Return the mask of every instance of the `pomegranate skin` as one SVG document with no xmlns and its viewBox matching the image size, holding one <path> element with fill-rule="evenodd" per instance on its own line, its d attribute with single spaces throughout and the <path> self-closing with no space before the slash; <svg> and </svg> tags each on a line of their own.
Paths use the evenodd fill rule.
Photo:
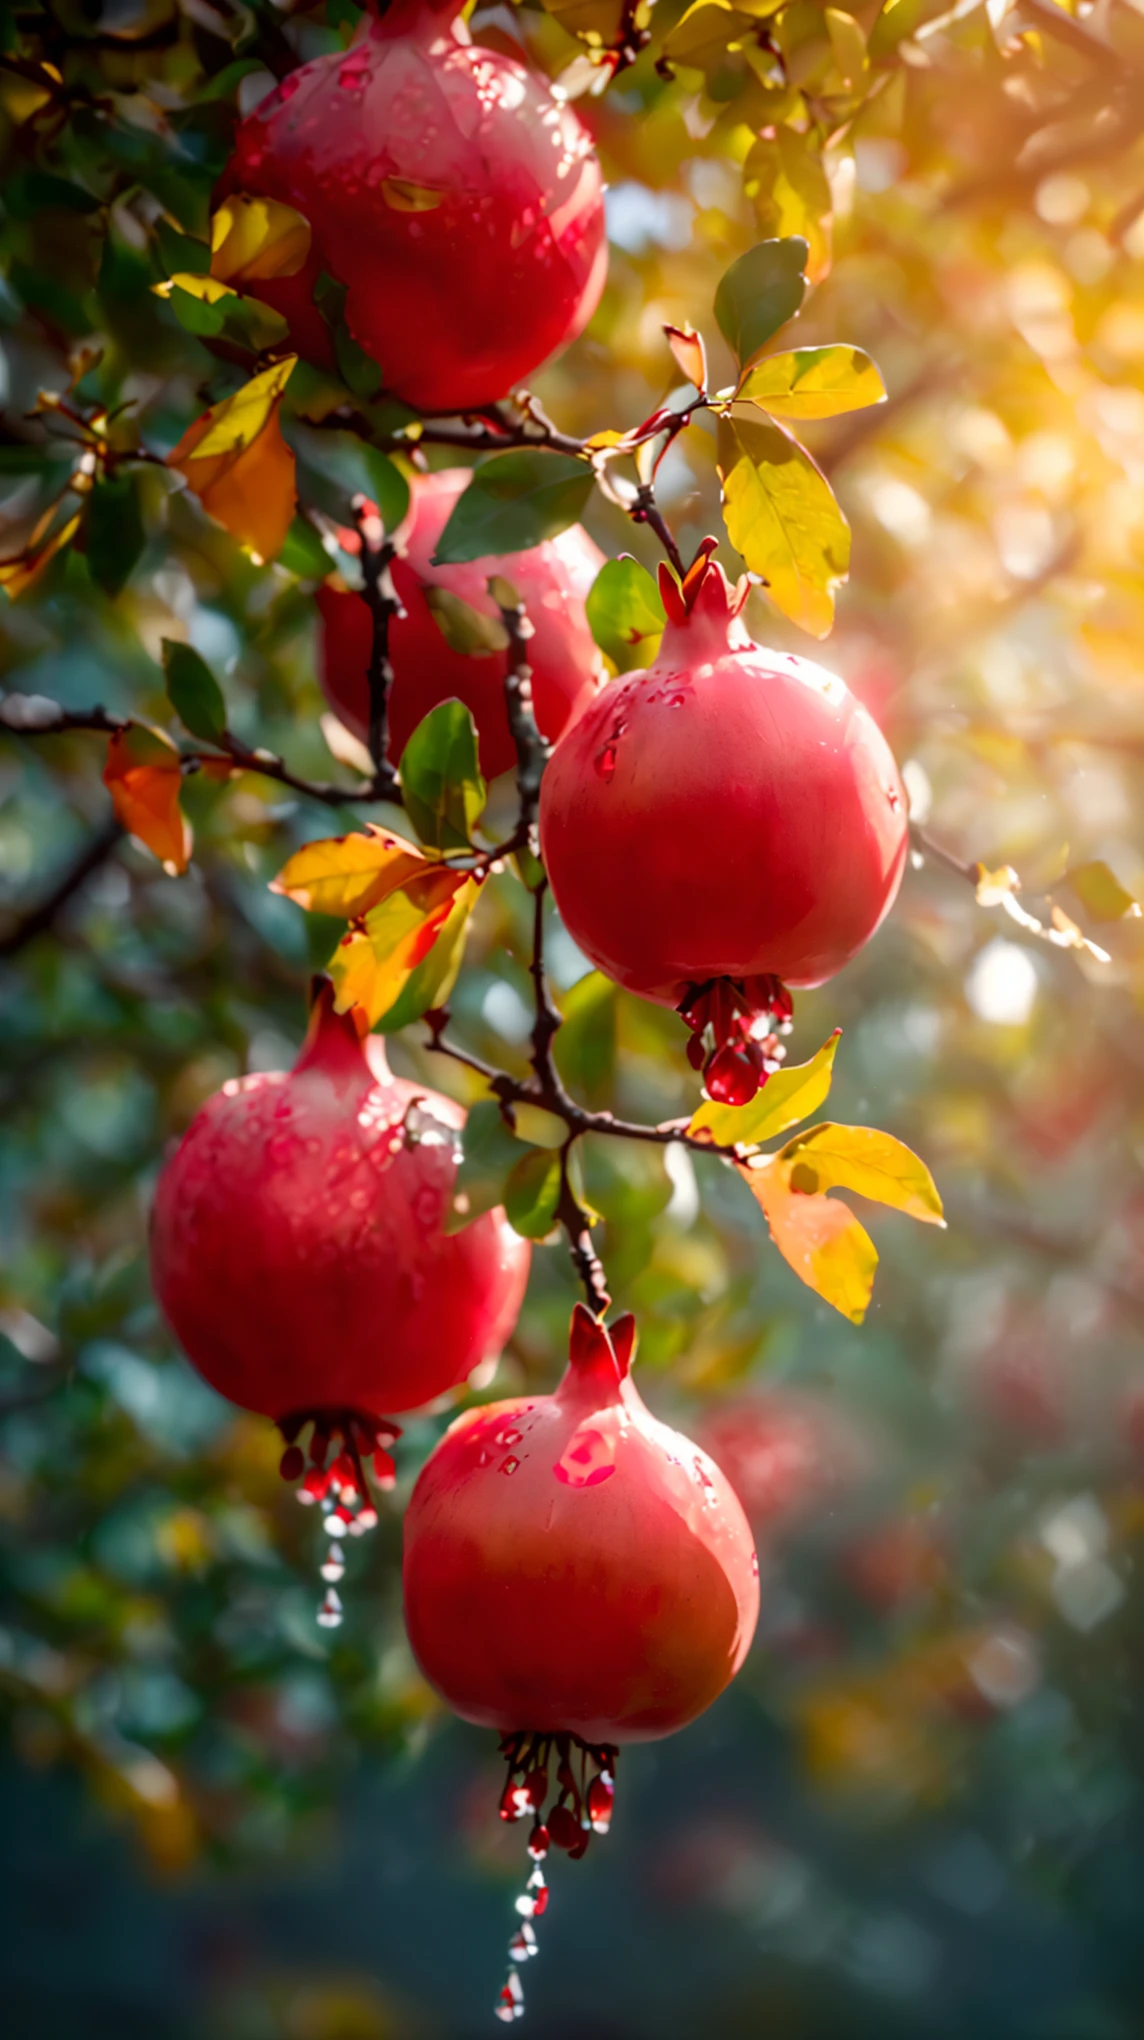
<svg viewBox="0 0 1144 2040">
<path fill-rule="evenodd" d="M 483 1358 L 498 1352 L 515 1323 L 527 1281 L 530 1250 L 497 1211 L 450 1238 L 441 1230 L 457 1171 L 453 1145 L 446 1137 L 406 1145 L 397 1132 L 414 1099 L 448 1128 L 461 1126 L 465 1114 L 448 1099 L 389 1074 L 381 1041 L 371 1037 L 366 1057 L 350 1018 L 335 1015 L 328 986 L 315 1006 L 306 1043 L 292 1073 L 258 1074 L 229 1083 L 203 1106 L 159 1179 L 152 1219 L 152 1276 L 160 1305 L 189 1358 L 210 1384 L 239 1405 L 273 1418 L 345 1408 L 380 1416 L 419 1406 L 464 1379 Z"/>
<path fill-rule="evenodd" d="M 553 742 L 596 691 L 604 670 L 585 617 L 584 604 L 605 557 L 579 525 L 525 552 L 435 568 L 431 559 L 451 511 L 469 479 L 468 469 L 451 469 L 416 478 L 410 515 L 399 535 L 405 554 L 394 561 L 392 579 L 407 614 L 390 624 L 390 654 L 394 676 L 390 697 L 390 756 L 395 765 L 419 721 L 441 702 L 456 697 L 472 711 L 479 735 L 481 769 L 487 779 L 515 767 L 516 755 L 504 701 L 507 652 L 474 657 L 450 648 L 424 598 L 426 585 L 442 586 L 485 615 L 497 615 L 486 585 L 492 574 L 503 574 L 520 593 L 535 631 L 528 648 L 537 721 L 543 735 Z M 367 671 L 373 623 L 364 597 L 322 585 L 317 596 L 321 617 L 319 674 L 324 695 L 343 723 L 364 741 L 368 735 L 369 699 Z"/>
<path fill-rule="evenodd" d="M 607 262 L 601 172 L 587 131 L 573 110 L 554 97 L 547 83 L 509 55 L 473 44 L 453 5 L 430 0 L 394 0 L 383 18 L 365 21 L 350 49 L 321 56 L 288 75 L 241 125 L 222 189 L 277 199 L 304 214 L 312 229 L 311 255 L 300 275 L 251 286 L 289 320 L 296 344 L 326 366 L 332 361 L 328 332 L 312 305 L 312 288 L 323 270 L 348 288 L 344 315 L 353 338 L 381 367 L 386 389 L 421 411 L 451 413 L 495 402 L 584 329 L 601 296 Z"/>
<path fill-rule="evenodd" d="M 412 1649 L 425 1676 L 463 1719 L 503 1731 L 571 1732 L 593 1746 L 657 1739 L 685 1726 L 711 1704 L 737 1671 L 752 1640 L 759 1607 L 758 1569 L 749 1525 L 729 1483 L 703 1451 L 650 1415 L 626 1373 L 635 1333 L 631 1319 L 620 1320 L 608 1335 L 579 1304 L 573 1318 L 570 1367 L 555 1395 L 503 1402 L 468 1412 L 451 1427 L 421 1472 L 406 1513 L 404 1573 L 406 1621 Z"/>
<path fill-rule="evenodd" d="M 675 1007 L 689 985 L 772 974 L 790 986 L 816 986 L 835 974 L 868 940 L 895 899 L 908 848 L 907 803 L 893 757 L 877 726 L 840 679 L 801 657 L 759 648 L 747 636 L 721 568 L 709 562 L 687 612 L 677 586 L 660 654 L 650 668 L 611 681 L 559 741 L 544 778 L 540 810 L 541 847 L 556 903 L 572 938 L 601 970 L 626 988 Z"/>
</svg>

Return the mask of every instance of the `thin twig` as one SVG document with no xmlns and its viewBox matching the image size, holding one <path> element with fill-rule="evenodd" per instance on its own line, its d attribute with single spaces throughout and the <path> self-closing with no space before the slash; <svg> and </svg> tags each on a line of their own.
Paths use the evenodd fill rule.
<svg viewBox="0 0 1144 2040">
<path fill-rule="evenodd" d="M 386 538 L 384 526 L 375 506 L 362 496 L 354 499 L 353 512 L 361 542 L 360 561 L 363 579 L 363 595 L 371 614 L 373 630 L 367 673 L 369 693 L 368 747 L 374 770 L 373 789 L 375 799 L 393 798 L 399 782 L 388 757 L 389 731 L 389 698 L 393 680 L 393 669 L 389 649 L 390 626 L 394 618 L 404 613 L 390 573 L 397 549 L 392 541 Z"/>
<path fill-rule="evenodd" d="M 504 688 L 507 719 L 516 750 L 519 814 L 512 847 L 530 845 L 536 821 L 542 779 L 551 749 L 539 730 L 534 709 L 531 666 L 528 660 L 528 645 L 535 631 L 515 590 L 502 576 L 493 576 L 488 583 L 489 592 L 498 608 L 509 642 Z"/>
<path fill-rule="evenodd" d="M 40 935 L 50 929 L 61 911 L 92 875 L 114 852 L 122 838 L 123 832 L 117 820 L 109 818 L 93 836 L 75 861 L 40 902 L 21 916 L 0 939 L 0 958 L 12 957 Z"/>
</svg>

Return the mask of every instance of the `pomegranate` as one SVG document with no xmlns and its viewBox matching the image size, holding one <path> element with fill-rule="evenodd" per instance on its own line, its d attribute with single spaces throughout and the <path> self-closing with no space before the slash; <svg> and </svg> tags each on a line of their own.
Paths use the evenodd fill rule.
<svg viewBox="0 0 1144 2040">
<path fill-rule="evenodd" d="M 434 569 L 431 560 L 450 513 L 469 478 L 469 470 L 453 468 L 416 478 L 410 515 L 399 535 L 404 554 L 393 563 L 393 581 L 406 613 L 390 625 L 390 654 L 394 676 L 389 705 L 390 755 L 395 764 L 420 719 L 452 696 L 471 708 L 479 734 L 481 769 L 488 779 L 515 766 L 516 752 L 503 699 L 507 653 L 472 656 L 449 647 L 425 599 L 426 586 L 440 585 L 486 615 L 497 615 L 486 585 L 491 574 L 504 574 L 520 593 L 535 633 L 529 644 L 534 706 L 541 733 L 553 741 L 594 692 L 603 668 L 583 611 L 587 596 L 605 558 L 579 525 L 521 554 Z M 320 677 L 324 694 L 342 721 L 364 741 L 369 720 L 368 664 L 372 641 L 372 619 L 364 598 L 324 586 L 317 592 L 322 621 Z"/>
<path fill-rule="evenodd" d="M 790 1019 L 784 985 L 817 986 L 838 971 L 877 928 L 897 894 L 908 844 L 906 799 L 891 752 L 876 725 L 840 679 L 802 657 L 756 647 L 740 619 L 747 584 L 732 592 L 707 540 L 682 586 L 665 567 L 659 576 L 669 623 L 654 665 L 612 680 L 563 735 L 544 777 L 540 810 L 541 845 L 554 896 L 569 933 L 600 970 L 643 997 L 679 1008 L 694 1032 L 692 1061 L 704 1064 L 709 1092 L 730 1102 L 746 1102 L 775 1065 L 776 1030 Z M 702 1041 L 710 1028 L 716 1045 L 706 1059 Z"/>
<path fill-rule="evenodd" d="M 292 1073 L 262 1073 L 229 1082 L 202 1107 L 159 1180 L 152 1221 L 152 1273 L 159 1302 L 189 1358 L 211 1384 L 235 1403 L 277 1419 L 288 1440 L 283 1473 L 298 1476 L 305 1465 L 295 1439 L 312 1419 L 310 1498 L 321 1500 L 334 1479 L 366 1498 L 360 1456 L 382 1432 L 398 1435 L 381 1414 L 417 1407 L 464 1379 L 484 1357 L 497 1353 L 516 1320 L 527 1278 L 530 1250 L 498 1213 L 487 1214 L 453 1237 L 442 1232 L 457 1167 L 454 1134 L 465 1116 L 451 1101 L 390 1074 L 380 1039 L 361 1042 L 352 1016 L 338 1016 L 328 982 L 319 989 L 305 1043 Z M 344 1454 L 324 1471 L 331 1438 L 341 1434 Z"/>
<path fill-rule="evenodd" d="M 454 0 L 392 0 L 382 17 L 365 19 L 350 49 L 321 56 L 288 75 L 241 125 L 222 189 L 277 199 L 302 213 L 311 225 L 311 252 L 300 274 L 257 284 L 256 292 L 289 320 L 296 346 L 328 366 L 332 361 L 329 331 L 312 301 L 322 271 L 346 287 L 345 318 L 353 339 L 380 366 L 386 389 L 420 411 L 449 413 L 487 406 L 582 332 L 601 295 L 607 265 L 602 178 L 590 137 L 574 111 L 518 59 L 472 43 Z"/>
<path fill-rule="evenodd" d="M 428 1679 L 463 1719 L 500 1729 L 509 1775 L 500 1810 L 504 1819 L 532 1818 L 529 1852 L 538 1865 L 551 1842 L 577 1856 L 610 1823 L 617 1744 L 663 1737 L 688 1724 L 714 1700 L 738 1670 L 751 1642 L 759 1607 L 758 1568 L 749 1526 L 731 1486 L 707 1454 L 650 1415 L 629 1378 L 635 1320 L 621 1317 L 608 1332 L 579 1304 L 572 1319 L 570 1365 L 556 1393 L 469 1410 L 452 1425 L 421 1471 L 406 1514 L 404 1569 L 406 1621 L 413 1652 Z M 517 1904 L 526 1925 L 547 1899 L 539 1868 Z M 502 2018 L 515 2017 L 520 2004 L 519 1976 L 512 1969 L 497 2009 Z M 514 1963 L 535 1951 L 535 1939 L 521 1928 L 509 1950 Z M 544 1813 L 555 1766 L 555 1804 Z"/>
</svg>

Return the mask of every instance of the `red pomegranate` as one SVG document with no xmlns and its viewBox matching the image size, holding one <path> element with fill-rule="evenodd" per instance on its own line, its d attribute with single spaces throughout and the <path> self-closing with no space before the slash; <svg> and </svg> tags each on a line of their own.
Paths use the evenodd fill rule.
<svg viewBox="0 0 1144 2040">
<path fill-rule="evenodd" d="M 541 733 L 553 741 L 594 693 L 603 669 L 585 617 L 584 604 L 605 557 L 579 525 L 523 553 L 437 568 L 431 562 L 445 524 L 469 477 L 469 470 L 453 468 L 416 478 L 410 516 L 399 534 L 404 554 L 394 562 L 393 579 L 406 613 L 390 625 L 390 653 L 394 676 L 390 699 L 390 756 L 395 764 L 419 720 L 451 696 L 470 708 L 479 733 L 481 769 L 487 778 L 514 767 L 517 757 L 504 703 L 506 653 L 472 656 L 450 648 L 424 597 L 427 585 L 441 586 L 486 615 L 497 615 L 486 584 L 492 574 L 504 574 L 520 593 L 535 633 L 529 644 L 534 706 Z M 342 721 L 364 741 L 368 733 L 369 699 L 367 668 L 372 641 L 372 620 L 364 598 L 324 586 L 317 593 L 321 613 L 320 676 L 324 694 Z"/>
<path fill-rule="evenodd" d="M 577 1856 L 610 1821 L 617 1744 L 661 1738 L 683 1727 L 710 1705 L 739 1669 L 754 1633 L 759 1603 L 758 1568 L 749 1526 L 729 1482 L 698 1446 L 651 1417 L 629 1377 L 636 1328 L 630 1315 L 606 1330 L 579 1304 L 572 1319 L 569 1367 L 555 1395 L 501 1402 L 467 1412 L 452 1425 L 420 1473 L 405 1518 L 404 1587 L 407 1633 L 422 1672 L 463 1719 L 500 1729 L 510 1774 L 500 1809 L 505 1819 L 532 1818 L 529 1852 L 538 1863 L 551 1842 Z M 517 1905 L 525 1921 L 509 1951 L 514 1963 L 535 1951 L 529 1920 L 544 1908 L 547 1890 L 538 1868 Z M 502 2019 L 516 2016 L 521 1998 L 519 1975 L 512 1969 L 497 2008 Z M 553 1763 L 557 1797 L 545 1815 Z"/>
<path fill-rule="evenodd" d="M 651 1000 L 680 1008 L 699 1039 L 709 1024 L 726 1051 L 723 1065 L 708 1065 L 708 1090 L 740 1103 L 765 1077 L 767 1015 L 784 1012 L 779 985 L 815 986 L 835 974 L 874 932 L 897 894 L 908 843 L 906 799 L 892 755 L 877 726 L 839 678 L 799 656 L 762 649 L 750 640 L 739 616 L 747 590 L 731 591 L 707 541 L 681 586 L 665 568 L 660 577 L 669 624 L 654 665 L 618 678 L 605 687 L 559 742 L 544 779 L 540 811 L 541 847 L 557 905 L 572 938 L 609 977 Z"/>
<path fill-rule="evenodd" d="M 454 1132 L 465 1116 L 451 1101 L 390 1074 L 378 1038 L 363 1046 L 352 1017 L 337 1015 L 328 983 L 318 992 L 306 1041 L 293 1071 L 257 1074 L 229 1082 L 202 1107 L 159 1180 L 152 1220 L 152 1272 L 158 1301 L 189 1358 L 215 1388 L 241 1406 L 279 1420 L 290 1438 L 313 1416 L 319 1439 L 341 1429 L 351 1453 L 362 1444 L 351 1422 L 417 1407 L 464 1379 L 484 1357 L 497 1353 L 515 1322 L 527 1279 L 530 1250 L 498 1213 L 487 1214 L 453 1237 L 442 1232 L 457 1167 Z"/>
<path fill-rule="evenodd" d="M 288 75 L 242 124 L 222 189 L 272 198 L 303 213 L 312 230 L 311 252 L 301 274 L 256 285 L 257 293 L 289 319 L 295 343 L 314 358 L 331 362 L 329 330 L 313 305 L 313 287 L 323 271 L 346 288 L 345 317 L 353 338 L 381 367 L 386 388 L 420 411 L 452 413 L 493 403 L 582 331 L 599 300 L 607 267 L 601 172 L 588 134 L 573 110 L 513 56 L 473 45 L 454 0 L 392 0 L 383 17 L 366 19 L 350 49 L 321 56 Z"/>
</svg>

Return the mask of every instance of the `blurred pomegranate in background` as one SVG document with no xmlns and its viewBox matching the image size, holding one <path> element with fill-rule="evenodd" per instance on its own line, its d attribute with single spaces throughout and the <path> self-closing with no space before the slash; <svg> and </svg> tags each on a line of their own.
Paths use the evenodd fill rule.
<svg viewBox="0 0 1144 2040">
<path fill-rule="evenodd" d="M 431 562 L 446 522 L 469 479 L 468 469 L 449 469 L 413 478 L 411 512 L 398 534 L 403 554 L 392 564 L 394 586 L 406 613 L 391 623 L 389 646 L 394 678 L 389 701 L 390 757 L 395 764 L 418 723 L 439 703 L 454 697 L 471 709 L 478 732 L 481 770 L 487 779 L 515 767 L 517 757 L 504 701 L 507 652 L 472 655 L 452 648 L 438 626 L 427 599 L 427 589 L 443 588 L 486 616 L 498 616 L 486 584 L 493 574 L 504 575 L 519 593 L 534 631 L 528 647 L 535 715 L 542 734 L 552 741 L 594 696 L 604 671 L 586 619 L 584 604 L 605 557 L 579 525 L 525 552 L 436 568 Z M 321 616 L 319 673 L 323 692 L 342 722 L 364 741 L 369 733 L 368 663 L 372 644 L 372 620 L 364 597 L 323 585 L 316 594 Z M 357 535 L 346 533 L 346 544 L 356 550 Z"/>
<path fill-rule="evenodd" d="M 727 1401 L 705 1416 L 698 1430 L 698 1440 L 720 1465 L 734 1488 L 757 1535 L 766 1538 L 830 1509 L 871 1475 L 877 1460 L 870 1440 L 844 1411 L 806 1392 L 775 1390 Z"/>
</svg>

